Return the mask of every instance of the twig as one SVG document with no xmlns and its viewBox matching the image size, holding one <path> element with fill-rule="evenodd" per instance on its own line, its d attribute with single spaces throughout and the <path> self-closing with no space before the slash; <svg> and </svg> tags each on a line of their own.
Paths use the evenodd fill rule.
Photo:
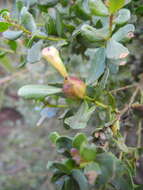
<svg viewBox="0 0 143 190">
<path fill-rule="evenodd" d="M 0 51 L 5 51 L 3 52 L 14 54 L 15 52 L 9 49 L 8 49 L 1 47 L 0 46 Z"/>
<path fill-rule="evenodd" d="M 142 133 L 141 134 L 142 130 L 142 119 L 139 121 L 137 133 L 138 137 L 137 140 L 137 148 L 140 148 L 141 147 Z"/>
<path fill-rule="evenodd" d="M 134 101 L 140 89 L 140 87 L 138 85 L 132 96 L 128 105 L 129 109 L 130 108 Z"/>
<path fill-rule="evenodd" d="M 109 18 L 109 24 L 110 36 L 112 34 L 112 30 L 113 22 L 114 15 L 112 13 Z"/>
<path fill-rule="evenodd" d="M 119 91 L 122 91 L 127 89 L 136 87 L 138 84 L 131 84 L 133 85 L 128 85 L 114 90 L 111 90 L 110 93 L 115 93 Z"/>
<path fill-rule="evenodd" d="M 133 94 L 134 95 L 132 95 L 128 105 L 127 105 L 122 109 L 124 110 L 121 110 L 117 116 L 117 120 L 120 120 L 123 115 L 129 110 L 135 99 L 140 89 L 140 88 L 138 85 L 136 89 Z"/>
<path fill-rule="evenodd" d="M 15 73 L 10 76 L 5 77 L 1 79 L 0 80 L 0 85 L 4 85 L 5 83 L 9 82 L 17 77 L 22 76 L 20 75 L 27 72 L 26 68 L 25 70 L 20 71 Z"/>
<path fill-rule="evenodd" d="M 108 109 L 109 107 L 109 106 L 104 104 L 100 102 L 95 100 L 95 99 L 88 96 L 85 96 L 85 100 L 88 100 L 96 104 L 96 105 L 105 109 Z"/>
<path fill-rule="evenodd" d="M 31 36 L 33 35 L 33 33 L 25 28 L 25 27 L 19 24 L 15 21 L 6 16 L 6 17 L 3 18 L 7 21 L 6 22 L 10 23 L 10 24 L 14 27 L 19 30 L 23 31 L 26 35 Z M 35 38 L 39 38 L 45 40 L 56 41 L 67 40 L 63 38 L 49 36 L 45 36 L 37 34 L 35 34 Z"/>
</svg>

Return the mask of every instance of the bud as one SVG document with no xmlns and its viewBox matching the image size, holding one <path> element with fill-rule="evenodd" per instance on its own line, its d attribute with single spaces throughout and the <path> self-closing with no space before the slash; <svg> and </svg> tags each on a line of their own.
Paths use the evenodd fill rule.
<svg viewBox="0 0 143 190">
<path fill-rule="evenodd" d="M 58 51 L 55 47 L 51 46 L 51 47 L 44 48 L 42 51 L 42 55 L 51 65 L 52 63 L 53 68 L 54 66 L 55 68 L 64 78 L 68 76 L 68 74 L 64 65 L 61 59 Z"/>
<path fill-rule="evenodd" d="M 63 88 L 63 92 L 69 97 L 77 97 L 83 99 L 86 93 L 86 85 L 83 81 L 76 77 L 66 77 L 64 83 Z"/>
</svg>

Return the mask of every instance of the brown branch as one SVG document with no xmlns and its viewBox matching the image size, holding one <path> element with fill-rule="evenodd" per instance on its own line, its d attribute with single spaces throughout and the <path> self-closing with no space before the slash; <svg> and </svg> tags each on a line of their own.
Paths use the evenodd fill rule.
<svg viewBox="0 0 143 190">
<path fill-rule="evenodd" d="M 121 91 L 128 90 L 126 89 L 137 87 L 139 85 L 136 83 L 134 84 L 125 86 L 114 90 L 111 90 L 110 93 L 115 93 Z"/>
<path fill-rule="evenodd" d="M 27 72 L 27 69 L 20 71 L 13 74 L 9 76 L 5 77 L 1 79 L 0 80 L 0 85 L 4 85 L 4 84 L 9 82 L 16 78 L 17 77 L 21 76 L 21 74 L 23 74 Z"/>
<path fill-rule="evenodd" d="M 109 24 L 110 36 L 112 34 L 112 30 L 113 22 L 114 15 L 112 13 L 109 18 Z"/>
<path fill-rule="evenodd" d="M 123 115 L 130 109 L 138 93 L 140 89 L 140 86 L 137 86 L 137 87 L 130 99 L 129 104 L 124 107 L 123 110 L 119 111 L 119 114 L 117 116 L 117 120 L 120 120 Z"/>
</svg>

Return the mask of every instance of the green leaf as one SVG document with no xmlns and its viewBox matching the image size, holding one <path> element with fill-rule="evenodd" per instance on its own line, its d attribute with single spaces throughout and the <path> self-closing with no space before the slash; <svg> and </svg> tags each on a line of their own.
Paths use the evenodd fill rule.
<svg viewBox="0 0 143 190">
<path fill-rule="evenodd" d="M 83 159 L 87 161 L 94 161 L 96 157 L 97 152 L 96 147 L 94 144 L 88 145 L 90 144 L 83 143 L 81 146 L 80 150 L 80 154 Z"/>
<path fill-rule="evenodd" d="M 123 9 L 119 10 L 118 14 L 114 21 L 115 24 L 122 25 L 126 23 L 130 20 L 131 16 L 131 14 L 129 10 L 127 9 Z"/>
<path fill-rule="evenodd" d="M 87 143 L 87 138 L 85 134 L 81 133 L 77 133 L 73 139 L 72 145 L 74 145 L 72 146 L 78 149 L 80 149 L 80 145 L 81 146 L 83 142 Z"/>
<path fill-rule="evenodd" d="M 3 37 L 8 39 L 9 40 L 16 40 L 22 36 L 23 32 L 24 31 L 16 31 L 8 30 L 4 32 L 3 33 Z"/>
<path fill-rule="evenodd" d="M 28 30 L 32 32 L 35 32 L 37 28 L 36 25 L 35 21 L 31 13 L 28 12 L 26 7 L 23 7 L 21 11 L 21 24 Z"/>
<path fill-rule="evenodd" d="M 134 190 L 134 188 L 130 178 L 128 177 L 130 176 L 126 176 L 126 178 L 124 177 L 119 177 L 113 180 L 111 181 L 113 182 L 111 182 L 114 187 L 117 189 L 115 190 Z"/>
<path fill-rule="evenodd" d="M 65 178 L 64 182 L 64 186 L 62 190 L 79 190 L 78 184 L 75 182 L 76 181 L 71 178 L 67 177 L 68 178 Z"/>
<path fill-rule="evenodd" d="M 8 44 L 11 49 L 11 50 L 16 51 L 16 50 L 18 46 L 17 42 L 13 40 L 9 40 L 8 43 Z"/>
<path fill-rule="evenodd" d="M 99 164 L 95 162 L 91 162 L 93 163 L 90 163 L 87 165 L 86 166 L 84 169 L 84 173 L 86 173 L 90 171 L 95 171 L 99 176 L 101 174 L 101 170 Z"/>
<path fill-rule="evenodd" d="M 70 0 L 60 0 L 60 2 L 63 6 L 67 6 L 68 4 L 69 2 L 70 4 Z"/>
<path fill-rule="evenodd" d="M 3 17 L 4 16 L 8 16 L 10 14 L 8 9 L 4 9 L 0 10 L 0 16 Z"/>
<path fill-rule="evenodd" d="M 104 3 L 103 4 L 102 0 L 89 0 L 89 6 L 91 11 L 93 15 L 98 16 L 108 16 L 109 14 L 108 10 Z"/>
<path fill-rule="evenodd" d="M 89 56 L 89 62 L 88 62 L 90 66 L 90 68 L 87 79 L 87 83 L 90 84 L 94 84 L 101 76 L 104 72 L 106 64 L 105 66 L 105 48 L 99 48 L 97 49 L 87 49 L 87 52 L 86 50 L 85 55 Z"/>
<path fill-rule="evenodd" d="M 82 104 L 75 115 L 71 117 L 65 119 L 65 123 L 71 127 L 73 129 L 82 129 L 86 127 L 87 123 L 89 120 L 91 116 L 95 110 L 95 106 L 94 106 L 90 108 L 89 107 L 87 103 L 88 102 L 83 102 Z"/>
<path fill-rule="evenodd" d="M 123 59 L 128 56 L 129 52 L 128 49 L 121 44 L 117 42 L 113 39 L 110 39 L 107 44 L 106 52 L 107 58 L 112 59 Z"/>
<path fill-rule="evenodd" d="M 51 132 L 53 133 L 50 133 L 49 137 L 50 141 L 54 144 L 56 144 L 57 139 L 61 136 L 56 132 Z"/>
<path fill-rule="evenodd" d="M 43 85 L 27 85 L 25 86 L 24 86 L 18 90 L 18 95 L 24 98 L 29 99 L 42 99 L 46 97 L 47 96 L 52 95 L 58 93 L 59 93 L 63 90 L 61 88 L 53 87 L 55 86 Z"/>
<path fill-rule="evenodd" d="M 141 15 L 142 17 L 143 13 L 143 6 L 140 6 L 136 8 L 135 12 L 137 15 Z"/>
<path fill-rule="evenodd" d="M 78 0 L 74 3 L 76 4 L 72 7 L 74 14 L 75 12 L 75 15 L 84 20 L 87 20 L 91 18 L 90 12 L 88 4 L 88 0 Z"/>
<path fill-rule="evenodd" d="M 28 49 L 27 61 L 30 63 L 34 63 L 40 61 L 41 57 L 41 50 L 43 42 L 41 40 L 39 41 L 33 45 L 30 49 Z"/>
<path fill-rule="evenodd" d="M 103 184 L 103 186 L 107 183 L 108 183 L 112 180 L 116 180 L 119 176 L 119 178 L 126 174 L 126 175 L 130 175 L 128 173 L 128 171 L 119 159 L 116 158 L 112 153 L 108 152 L 109 153 L 102 153 L 97 155 L 96 157 L 96 161 L 99 165 L 101 169 L 101 175 L 99 175 L 98 182 L 100 184 L 100 188 Z"/>
<path fill-rule="evenodd" d="M 114 34 L 112 37 L 112 39 L 116 40 L 118 42 L 123 42 L 121 43 L 129 41 L 133 36 L 134 34 L 135 28 L 133 24 L 129 24 L 125 25 L 124 27 L 122 27 L 115 33 Z"/>
<path fill-rule="evenodd" d="M 55 169 L 61 170 L 59 171 L 66 174 L 70 174 L 70 170 L 67 168 L 65 164 L 57 162 L 55 162 L 52 164 L 52 168 L 57 168 Z"/>
<path fill-rule="evenodd" d="M 88 182 L 86 178 L 83 173 L 84 172 L 82 172 L 79 170 L 74 169 L 73 171 L 72 169 L 72 175 L 75 181 L 78 183 L 80 190 L 88 190 L 89 188 Z"/>
<path fill-rule="evenodd" d="M 46 8 L 54 6 L 58 3 L 59 0 L 40 0 L 39 3 L 39 5 L 44 6 L 48 7 Z"/>
<path fill-rule="evenodd" d="M 66 159 L 64 162 L 64 163 L 69 170 L 71 170 L 77 168 L 77 166 L 75 162 L 72 158 L 68 158 L 70 159 Z"/>
<path fill-rule="evenodd" d="M 96 42 L 105 41 L 109 36 L 109 28 L 105 27 L 100 29 L 97 29 L 87 24 L 83 24 L 81 27 L 80 32 L 82 37 L 88 41 L 91 42 Z"/>
<path fill-rule="evenodd" d="M 24 5 L 24 4 L 23 0 L 16 0 L 16 7 L 18 10 L 20 12 Z"/>
<path fill-rule="evenodd" d="M 4 31 L 8 30 L 8 28 L 12 25 L 10 23 L 4 22 L 0 22 L 0 32 L 4 32 Z"/>
<path fill-rule="evenodd" d="M 46 15 L 46 16 L 45 20 L 46 18 L 45 27 L 46 31 L 48 35 L 53 35 L 57 34 L 56 26 L 56 22 L 55 19 L 48 15 Z"/>
<path fill-rule="evenodd" d="M 109 4 L 109 10 L 111 14 L 112 12 L 112 14 L 116 12 L 120 9 L 125 5 L 125 0 L 109 0 L 108 6 Z"/>
<path fill-rule="evenodd" d="M 57 151 L 62 154 L 69 152 L 67 153 L 69 153 L 72 147 L 72 139 L 68 137 L 64 136 L 59 137 L 56 141 L 56 145 Z"/>
<path fill-rule="evenodd" d="M 60 36 L 64 35 L 63 34 L 63 26 L 62 19 L 61 15 L 57 9 L 56 14 L 56 26 L 57 34 Z"/>
</svg>

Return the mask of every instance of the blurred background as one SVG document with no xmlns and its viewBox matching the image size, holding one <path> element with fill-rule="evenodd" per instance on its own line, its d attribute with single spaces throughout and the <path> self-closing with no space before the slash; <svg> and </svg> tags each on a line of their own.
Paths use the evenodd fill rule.
<svg viewBox="0 0 143 190">
<path fill-rule="evenodd" d="M 3 44 L 2 38 L 0 33 L 0 190 L 51 190 L 53 189 L 50 183 L 50 178 L 51 174 L 47 171 L 46 165 L 49 160 L 57 159 L 54 147 L 49 143 L 48 134 L 52 131 L 59 131 L 63 134 L 67 134 L 67 131 L 63 129 L 61 121 L 56 118 L 57 110 L 46 110 L 45 119 L 41 127 L 35 126 L 41 117 L 40 108 L 40 104 L 39 106 L 33 102 L 20 99 L 17 95 L 17 90 L 22 86 L 29 83 L 41 84 L 52 81 L 55 74 L 54 71 L 50 72 L 46 69 L 46 65 L 42 63 L 30 64 L 32 65 L 27 64 L 26 68 L 23 69 L 19 68 L 19 59 L 22 41 L 15 43 L 14 41 L 8 42 L 8 41 Z M 143 11 L 140 11 L 138 16 L 132 16 L 132 22 L 136 22 L 136 31 L 134 40 L 128 45 L 131 53 L 125 72 L 127 77 L 131 75 L 135 81 L 138 81 L 138 77 L 143 71 L 143 18 L 142 20 Z M 15 0 L 0 0 L 0 9 L 5 8 L 12 9 L 14 4 Z M 143 184 L 143 168 L 142 164 L 137 174 L 136 179 L 137 183 Z M 134 134 L 134 129 L 127 141 L 133 145 L 136 140 L 136 136 Z M 9 56 L 3 56 L 3 51 L 5 47 L 5 43 L 16 51 L 16 55 L 9 49 L 5 49 L 5 51 Z M 141 163 L 143 163 L 143 157 L 141 158 Z M 48 80 L 46 76 L 50 76 Z M 143 1 L 137 1 L 140 3 Z M 122 80 L 123 75 L 121 75 Z"/>
</svg>

